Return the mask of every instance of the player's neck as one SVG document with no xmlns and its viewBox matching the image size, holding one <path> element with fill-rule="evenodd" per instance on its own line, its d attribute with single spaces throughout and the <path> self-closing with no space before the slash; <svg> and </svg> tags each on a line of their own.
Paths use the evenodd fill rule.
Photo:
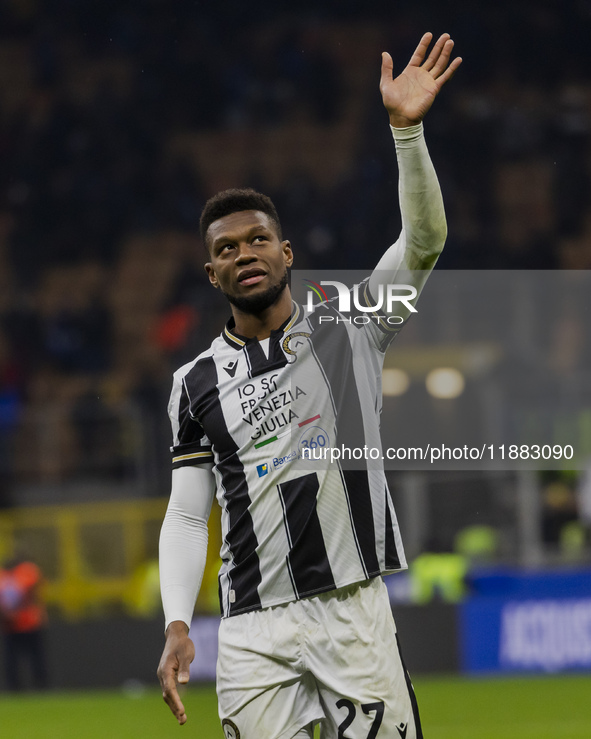
<svg viewBox="0 0 591 739">
<path fill-rule="evenodd" d="M 292 302 L 290 290 L 287 286 L 282 292 L 277 301 L 263 311 L 257 314 L 245 313 L 233 305 L 232 312 L 235 323 L 235 329 L 236 333 L 247 338 L 256 338 L 260 340 L 268 338 L 273 330 L 277 329 L 288 319 L 291 314 L 292 308 Z"/>
</svg>

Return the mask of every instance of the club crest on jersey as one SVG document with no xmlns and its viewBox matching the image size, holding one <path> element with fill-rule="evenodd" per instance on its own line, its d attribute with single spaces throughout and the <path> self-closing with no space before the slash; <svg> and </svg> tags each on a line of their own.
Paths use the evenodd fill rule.
<svg viewBox="0 0 591 739">
<path fill-rule="evenodd" d="M 292 356 L 296 356 L 298 349 L 305 344 L 304 338 L 305 339 L 309 338 L 311 334 L 309 332 L 299 331 L 301 332 L 296 332 L 286 335 L 283 341 L 282 346 L 284 352 Z"/>
<path fill-rule="evenodd" d="M 240 739 L 240 733 L 237 727 L 231 720 L 227 719 L 222 719 L 222 726 L 225 738 L 228 739 Z"/>
<path fill-rule="evenodd" d="M 268 474 L 269 472 L 269 467 L 268 463 L 264 463 L 257 466 L 257 471 L 259 478 L 264 476 Z"/>
</svg>

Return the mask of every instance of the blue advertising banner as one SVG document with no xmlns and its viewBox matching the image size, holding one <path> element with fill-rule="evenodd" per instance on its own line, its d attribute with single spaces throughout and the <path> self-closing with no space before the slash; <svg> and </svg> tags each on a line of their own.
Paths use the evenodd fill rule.
<svg viewBox="0 0 591 739">
<path fill-rule="evenodd" d="M 528 575 L 505 572 L 487 575 L 488 582 L 475 582 L 475 591 L 483 593 L 471 597 L 461 605 L 459 614 L 462 670 L 471 673 L 502 672 L 555 672 L 571 670 L 591 670 L 591 574 L 587 572 L 559 573 L 539 573 Z"/>
</svg>

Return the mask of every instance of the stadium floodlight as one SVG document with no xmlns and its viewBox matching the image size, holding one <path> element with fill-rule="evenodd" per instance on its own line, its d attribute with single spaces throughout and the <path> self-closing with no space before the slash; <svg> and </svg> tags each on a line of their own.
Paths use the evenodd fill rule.
<svg viewBox="0 0 591 739">
<path fill-rule="evenodd" d="M 436 398 L 445 399 L 453 399 L 459 397 L 463 392 L 465 385 L 464 375 L 458 370 L 454 368 L 438 368 L 429 372 L 426 378 L 426 388 L 430 395 Z"/>
<path fill-rule="evenodd" d="M 382 391 L 384 396 L 399 396 L 404 394 L 408 390 L 410 383 L 409 375 L 403 370 L 395 368 L 390 369 L 384 369 L 382 377 Z"/>
</svg>

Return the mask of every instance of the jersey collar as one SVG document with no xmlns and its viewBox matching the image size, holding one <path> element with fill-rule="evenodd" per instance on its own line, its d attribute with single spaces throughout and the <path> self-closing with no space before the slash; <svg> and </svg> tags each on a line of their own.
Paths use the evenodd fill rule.
<svg viewBox="0 0 591 739">
<path fill-rule="evenodd" d="M 229 345 L 236 349 L 241 349 L 249 342 L 256 341 L 256 338 L 248 338 L 240 335 L 234 330 L 235 322 L 231 316 L 222 332 L 222 336 Z M 283 322 L 281 326 L 271 332 L 271 337 L 284 334 L 296 324 L 301 314 L 301 307 L 292 299 L 292 309 L 291 316 Z"/>
</svg>

